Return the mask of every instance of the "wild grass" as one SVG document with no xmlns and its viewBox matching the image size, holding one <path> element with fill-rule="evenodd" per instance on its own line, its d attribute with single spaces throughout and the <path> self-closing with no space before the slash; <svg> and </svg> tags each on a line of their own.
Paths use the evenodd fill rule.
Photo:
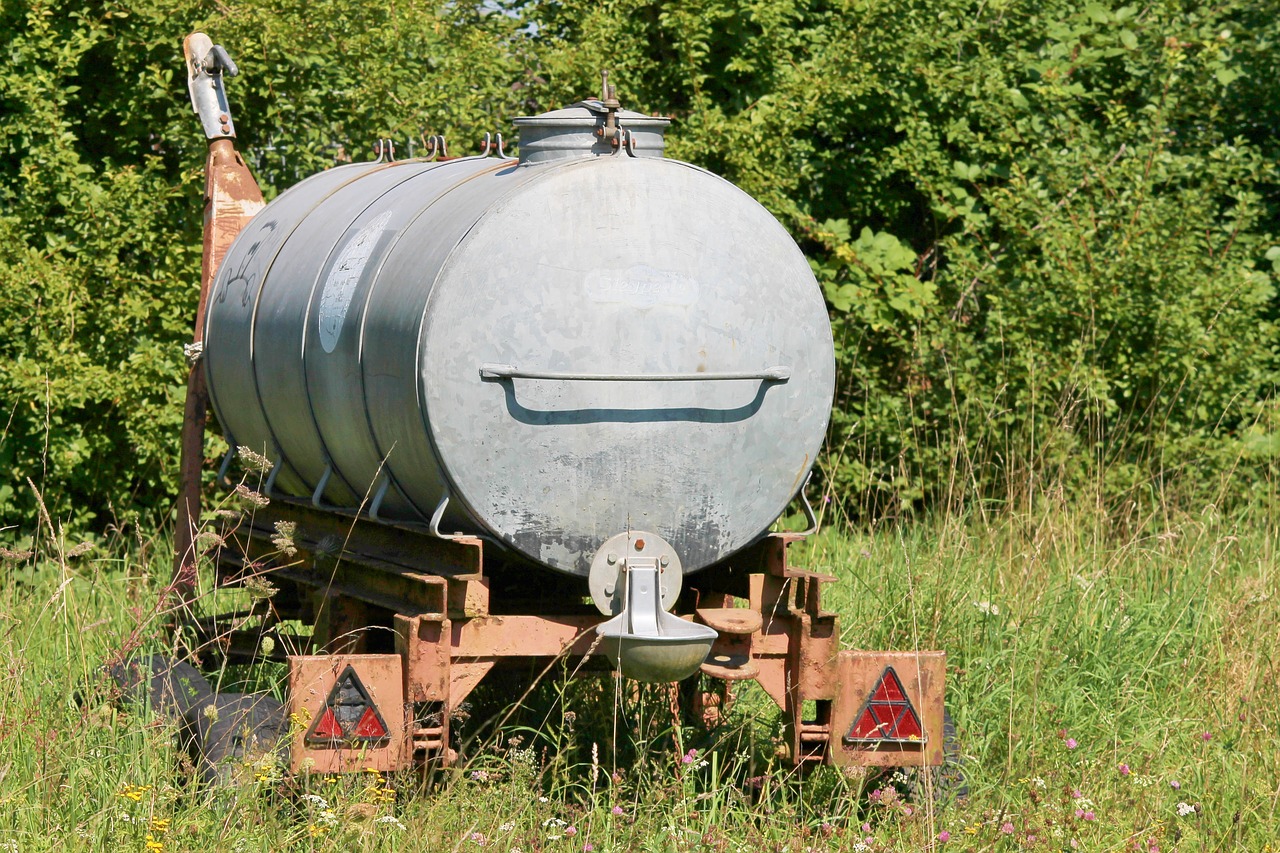
<svg viewBox="0 0 1280 853">
<path fill-rule="evenodd" d="M 908 779 L 791 773 L 776 755 L 777 713 L 757 691 L 746 690 L 724 728 L 709 734 L 678 725 L 665 690 L 635 690 L 607 679 L 571 680 L 554 671 L 498 731 L 480 724 L 486 711 L 502 710 L 521 692 L 501 683 L 478 695 L 463 721 L 466 761 L 453 771 L 419 775 L 287 778 L 267 765 L 237 789 L 212 791 L 195 786 L 170 722 L 114 704 L 100 666 L 136 637 L 145 651 L 164 651 L 157 597 L 169 579 L 167 543 L 125 537 L 74 558 L 50 536 L 33 556 L 10 555 L 0 572 L 0 850 L 271 850 L 770 851 L 967 849 L 1104 850 L 1264 850 L 1280 828 L 1280 584 L 1277 519 L 1263 508 L 1224 515 L 1211 506 L 1184 513 L 1167 508 L 1124 524 L 1062 505 L 984 517 L 955 516 L 861 532 L 831 529 L 805 545 L 795 562 L 841 576 L 826 594 L 840 614 L 844 644 L 865 649 L 940 648 L 948 652 L 947 701 L 958 727 L 969 796 L 931 801 Z M 278 688 L 279 669 L 262 667 L 222 671 L 222 685 Z"/>
</svg>

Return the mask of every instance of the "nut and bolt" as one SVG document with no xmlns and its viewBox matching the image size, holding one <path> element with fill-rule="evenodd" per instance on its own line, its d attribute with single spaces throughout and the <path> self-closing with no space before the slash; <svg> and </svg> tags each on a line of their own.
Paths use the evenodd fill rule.
<svg viewBox="0 0 1280 853">
<path fill-rule="evenodd" d="M 607 562 L 609 565 L 613 565 L 617 563 L 618 559 L 616 553 L 609 553 L 607 556 Z"/>
</svg>

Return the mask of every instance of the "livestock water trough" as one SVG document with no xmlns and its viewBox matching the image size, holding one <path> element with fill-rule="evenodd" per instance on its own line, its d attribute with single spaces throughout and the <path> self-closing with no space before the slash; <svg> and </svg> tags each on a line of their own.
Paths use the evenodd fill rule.
<svg viewBox="0 0 1280 853">
<path fill-rule="evenodd" d="M 267 500 L 227 525 L 215 566 L 219 586 L 269 582 L 277 592 L 243 613 L 204 618 L 186 626 L 224 658 L 279 660 L 288 666 L 286 713 L 292 718 L 288 762 L 293 771 L 397 770 L 458 760 L 449 726 L 454 711 L 491 672 L 542 672 L 556 660 L 577 674 L 692 684 L 692 716 L 709 725 L 724 716 L 737 684 L 755 680 L 782 711 L 786 753 L 795 765 L 924 766 L 942 763 L 944 654 L 937 651 L 841 650 L 837 616 L 823 606 L 822 589 L 837 578 L 792 565 L 788 549 L 806 534 L 768 532 L 805 484 L 825 434 L 836 370 L 825 304 L 804 256 L 779 223 L 748 195 L 708 171 L 662 156 L 667 119 L 623 110 L 606 80 L 602 97 L 519 120 L 519 158 L 507 157 L 499 135 L 476 156 L 446 157 L 442 139 L 433 138 L 428 157 L 340 165 L 304 180 L 267 205 L 239 153 L 223 81 L 235 68 L 224 50 L 199 33 L 185 43 L 192 101 L 208 140 L 205 257 L 187 406 L 175 587 L 185 595 L 193 588 L 204 419 L 210 403 L 230 449 L 217 478 L 234 489 L 236 448 L 270 471 L 248 483 Z"/>
</svg>

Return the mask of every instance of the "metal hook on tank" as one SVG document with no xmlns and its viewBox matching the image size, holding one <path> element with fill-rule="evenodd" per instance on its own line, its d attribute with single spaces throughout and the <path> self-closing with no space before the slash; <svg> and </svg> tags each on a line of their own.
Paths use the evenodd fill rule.
<svg viewBox="0 0 1280 853">
<path fill-rule="evenodd" d="M 445 511 L 450 501 L 450 496 L 446 490 L 433 513 L 429 525 L 429 532 L 431 536 L 441 539 L 450 540 L 465 538 L 465 534 L 458 533 L 452 534 L 444 533 L 440 531 L 439 526 L 441 522 Z"/>
<path fill-rule="evenodd" d="M 447 158 L 447 150 L 444 135 L 433 135 L 427 138 L 424 134 L 423 138 L 424 144 L 427 150 L 422 159 L 429 161 L 435 161 L 438 157 Z"/>
<path fill-rule="evenodd" d="M 634 138 L 630 130 L 620 127 L 616 130 L 613 140 L 613 151 L 611 156 L 620 156 L 624 151 L 633 158 L 637 157 L 634 145 Z"/>
<path fill-rule="evenodd" d="M 374 163 L 393 162 L 395 154 L 394 144 L 392 140 L 388 138 L 378 138 L 374 146 L 374 152 L 376 156 Z"/>
<path fill-rule="evenodd" d="M 505 154 L 502 132 L 497 132 L 496 137 L 497 157 L 501 159 L 505 159 L 507 155 Z"/>
<path fill-rule="evenodd" d="M 482 148 L 478 157 L 481 158 L 487 157 L 490 151 L 492 144 L 492 135 L 488 132 L 486 132 L 482 144 Z"/>
<path fill-rule="evenodd" d="M 215 481 L 219 484 L 229 488 L 233 487 L 228 478 L 228 474 L 232 461 L 237 454 L 237 446 L 232 437 L 228 434 L 225 438 L 228 445 L 228 450 L 224 456 L 216 476 Z"/>
</svg>

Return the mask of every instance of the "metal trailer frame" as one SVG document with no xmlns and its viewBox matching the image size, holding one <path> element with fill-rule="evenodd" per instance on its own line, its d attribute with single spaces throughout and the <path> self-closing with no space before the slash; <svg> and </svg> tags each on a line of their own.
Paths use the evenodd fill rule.
<svg viewBox="0 0 1280 853">
<path fill-rule="evenodd" d="M 476 537 L 436 538 L 422 526 L 377 521 L 350 513 L 317 510 L 301 502 L 278 497 L 227 528 L 216 559 L 218 585 L 233 588 L 248 580 L 269 581 L 278 591 L 247 612 L 220 615 L 191 623 L 197 647 L 234 661 L 270 659 L 289 664 L 287 709 L 294 723 L 288 763 L 294 772 L 394 771 L 431 764 L 446 766 L 458 760 L 450 744 L 450 717 L 488 673 L 504 669 L 546 671 L 559 659 L 570 672 L 596 676 L 612 670 L 595 632 L 602 616 L 584 597 L 580 578 L 549 577 L 539 586 L 504 578 L 502 558 L 485 561 L 485 542 Z M 706 727 L 717 725 L 731 707 L 736 684 L 755 680 L 782 710 L 786 753 L 794 765 L 921 766 L 942 764 L 944 653 L 937 651 L 875 652 L 840 649 L 838 615 L 822 606 L 822 587 L 837 578 L 790 565 L 787 552 L 800 534 L 770 534 L 729 560 L 688 577 L 673 613 L 719 632 L 701 673 L 708 688 L 694 691 L 689 713 Z M 374 738 L 307 736 L 350 665 L 385 724 L 385 734 Z M 896 738 L 888 723 L 871 736 L 854 730 L 878 692 L 898 696 L 886 679 L 895 680 L 903 695 L 891 712 L 916 714 L 920 734 Z M 294 556 L 285 557 L 277 544 L 279 523 L 293 524 Z M 314 626 L 310 637 L 282 632 L 280 624 L 293 619 Z M 527 582 L 528 566 L 517 565 Z"/>
<path fill-rule="evenodd" d="M 227 525 L 216 559 L 217 584 L 230 587 L 254 579 L 270 581 L 278 591 L 246 612 L 191 619 L 198 553 L 195 537 L 207 396 L 200 365 L 202 323 L 197 321 L 183 435 L 182 488 L 178 502 L 173 591 L 196 649 L 234 660 L 279 660 L 289 665 L 287 706 L 292 720 L 308 722 L 291 733 L 289 765 L 296 772 L 391 771 L 458 760 L 450 744 L 450 716 L 489 672 L 565 659 L 585 675 L 610 669 L 596 631 L 602 616 L 585 598 L 582 579 L 542 571 L 538 585 L 517 582 L 537 570 L 521 563 L 505 573 L 502 552 L 486 558 L 484 541 L 473 536 L 438 536 L 426 525 L 396 524 L 345 511 L 315 509 L 304 501 L 278 497 Z M 755 680 L 782 710 L 787 753 L 795 766 L 935 766 L 943 763 L 943 693 L 946 657 L 939 651 L 872 652 L 840 649 L 837 614 L 822 607 L 821 588 L 836 578 L 790 565 L 788 551 L 801 534 L 768 534 L 727 560 L 688 576 L 672 613 L 719 632 L 701 672 L 712 688 L 693 691 L 691 713 L 705 725 L 715 725 L 731 708 L 734 684 Z M 192 103 L 210 142 L 206 179 L 205 242 L 198 313 L 202 313 L 210 285 L 233 239 L 262 205 L 261 191 L 237 151 L 222 78 L 237 73 L 227 52 L 198 32 L 184 41 Z M 286 558 L 274 540 L 281 522 L 292 524 L 297 554 Z M 280 624 L 293 618 L 313 627 L 310 637 L 283 633 Z"/>
</svg>

